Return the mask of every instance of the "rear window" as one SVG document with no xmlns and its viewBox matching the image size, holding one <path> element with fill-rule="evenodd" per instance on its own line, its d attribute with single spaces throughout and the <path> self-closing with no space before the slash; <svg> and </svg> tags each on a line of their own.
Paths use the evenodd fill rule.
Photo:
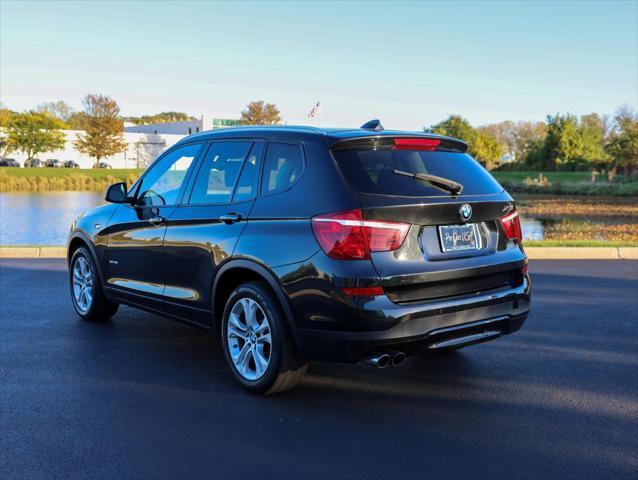
<svg viewBox="0 0 638 480">
<path fill-rule="evenodd" d="M 449 179 L 464 185 L 462 195 L 480 195 L 500 193 L 503 189 L 496 180 L 477 162 L 466 153 L 439 151 L 423 151 L 380 149 L 368 149 L 355 148 L 334 150 L 333 154 L 349 184 L 354 190 L 364 193 L 404 196 L 437 196 L 446 195 L 445 191 L 436 188 L 424 181 L 396 174 L 394 170 L 415 173 L 429 174 Z"/>
</svg>

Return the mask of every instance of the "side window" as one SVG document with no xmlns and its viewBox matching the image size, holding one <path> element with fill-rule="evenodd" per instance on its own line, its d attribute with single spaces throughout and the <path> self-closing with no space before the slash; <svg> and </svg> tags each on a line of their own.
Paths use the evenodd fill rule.
<svg viewBox="0 0 638 480">
<path fill-rule="evenodd" d="M 302 154 L 300 146 L 280 143 L 269 143 L 263 173 L 261 190 L 262 194 L 266 194 L 284 190 L 294 183 L 301 176 L 304 167 Z"/>
<path fill-rule="evenodd" d="M 190 199 L 189 204 L 226 203 L 230 202 L 234 189 L 245 159 L 252 145 L 250 141 L 239 141 L 227 142 L 214 142 L 209 149 L 196 179 Z"/>
<path fill-rule="evenodd" d="M 260 142 L 254 144 L 246 161 L 244 164 L 233 199 L 236 202 L 250 200 L 256 197 L 262 155 L 264 144 Z"/>
<path fill-rule="evenodd" d="M 187 172 L 201 148 L 201 144 L 191 144 L 174 150 L 165 156 L 149 170 L 142 180 L 138 192 L 137 198 L 145 205 L 153 205 L 157 206 L 172 205 L 176 203 Z"/>
</svg>

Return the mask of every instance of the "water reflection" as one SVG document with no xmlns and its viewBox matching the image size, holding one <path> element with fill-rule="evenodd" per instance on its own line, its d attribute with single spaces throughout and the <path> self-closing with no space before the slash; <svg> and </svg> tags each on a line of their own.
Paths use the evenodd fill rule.
<svg viewBox="0 0 638 480">
<path fill-rule="evenodd" d="M 105 203 L 103 192 L 60 192 L 26 193 L 0 193 L 0 245 L 64 245 L 72 222 L 79 214 L 95 206 Z"/>
<path fill-rule="evenodd" d="M 544 230 L 543 223 L 541 220 L 534 218 L 530 218 L 521 216 L 521 227 L 524 240 L 543 240 L 544 234 Z"/>
</svg>

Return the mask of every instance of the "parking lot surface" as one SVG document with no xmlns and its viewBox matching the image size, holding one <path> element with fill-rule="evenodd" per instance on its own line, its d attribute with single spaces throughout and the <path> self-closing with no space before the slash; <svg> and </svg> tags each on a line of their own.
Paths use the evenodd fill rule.
<svg viewBox="0 0 638 480">
<path fill-rule="evenodd" d="M 379 370 L 357 365 L 313 364 L 297 389 L 270 397 L 249 396 L 239 389 L 227 371 L 217 341 L 203 332 L 156 316 L 125 307 L 109 322 L 100 324 L 80 321 L 70 305 L 65 260 L 28 260 L 6 259 L 0 260 L 0 478 L 17 478 L 507 478 L 636 478 L 638 474 L 638 261 L 533 261 L 530 268 L 534 286 L 533 310 L 523 330 L 514 335 L 448 354 L 410 358 L 402 367 Z"/>
</svg>

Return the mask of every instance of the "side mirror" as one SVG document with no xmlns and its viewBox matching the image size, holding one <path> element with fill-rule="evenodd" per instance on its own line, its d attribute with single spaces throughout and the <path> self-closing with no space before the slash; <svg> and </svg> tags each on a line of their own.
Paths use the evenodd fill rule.
<svg viewBox="0 0 638 480">
<path fill-rule="evenodd" d="M 105 199 L 107 202 L 114 203 L 126 203 L 127 199 L 126 193 L 127 195 L 126 183 L 120 182 L 122 183 L 116 183 L 109 186 L 106 192 Z"/>
</svg>

